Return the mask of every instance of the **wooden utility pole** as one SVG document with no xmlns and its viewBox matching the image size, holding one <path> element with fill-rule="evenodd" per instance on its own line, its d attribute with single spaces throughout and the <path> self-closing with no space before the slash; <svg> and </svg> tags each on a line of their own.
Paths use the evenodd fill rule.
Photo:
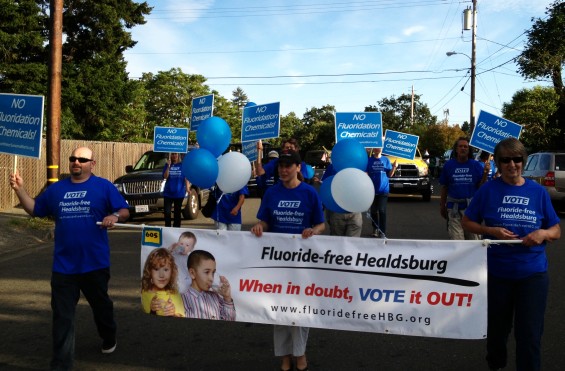
<svg viewBox="0 0 565 371">
<path fill-rule="evenodd" d="M 47 120 L 46 143 L 47 175 L 47 185 L 51 184 L 58 181 L 60 172 L 60 136 L 61 114 L 61 90 L 62 68 L 62 36 L 63 26 L 62 22 L 63 6 L 63 0 L 50 0 L 50 23 L 49 44 L 50 50 L 49 73 L 49 86 L 47 100 Z"/>
</svg>

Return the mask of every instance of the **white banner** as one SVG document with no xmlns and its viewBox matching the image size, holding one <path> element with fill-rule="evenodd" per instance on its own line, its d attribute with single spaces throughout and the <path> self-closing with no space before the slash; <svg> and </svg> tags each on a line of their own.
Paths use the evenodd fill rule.
<svg viewBox="0 0 565 371">
<path fill-rule="evenodd" d="M 206 250 L 214 256 L 216 264 L 216 278 L 221 275 L 229 281 L 235 310 L 235 321 L 299 326 L 405 335 L 468 339 L 486 338 L 487 290 L 486 248 L 481 241 L 392 240 L 327 236 L 323 235 L 305 239 L 297 235 L 266 233 L 258 239 L 248 231 L 242 232 L 156 227 L 144 227 L 142 239 L 141 266 L 142 277 L 147 258 L 154 249 L 164 247 L 172 251 L 179 273 L 177 283 L 182 294 L 192 283 L 186 264 L 188 255 L 183 255 L 183 246 L 176 245 L 183 233 L 192 232 L 197 239 L 193 250 Z M 184 252 L 189 253 L 190 245 Z"/>
</svg>

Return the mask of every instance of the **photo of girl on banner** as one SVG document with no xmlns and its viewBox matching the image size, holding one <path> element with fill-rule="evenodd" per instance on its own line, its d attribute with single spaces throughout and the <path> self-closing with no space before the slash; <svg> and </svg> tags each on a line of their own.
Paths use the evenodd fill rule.
<svg viewBox="0 0 565 371">
<path fill-rule="evenodd" d="M 144 312 L 161 316 L 168 316 L 185 317 L 185 312 L 177 286 L 177 282 L 178 270 L 173 257 L 169 251 L 165 248 L 157 248 L 150 253 L 146 260 L 143 271 L 143 276 L 141 282 L 141 293 L 142 305 Z"/>
</svg>

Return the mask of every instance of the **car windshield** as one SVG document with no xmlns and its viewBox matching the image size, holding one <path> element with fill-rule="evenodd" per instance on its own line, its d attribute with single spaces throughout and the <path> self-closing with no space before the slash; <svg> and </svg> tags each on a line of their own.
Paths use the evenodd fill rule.
<svg viewBox="0 0 565 371">
<path fill-rule="evenodd" d="M 154 152 L 146 152 L 139 160 L 132 169 L 136 171 L 141 170 L 149 170 L 153 169 L 164 168 L 165 164 L 166 164 L 167 160 L 168 153 Z"/>
</svg>

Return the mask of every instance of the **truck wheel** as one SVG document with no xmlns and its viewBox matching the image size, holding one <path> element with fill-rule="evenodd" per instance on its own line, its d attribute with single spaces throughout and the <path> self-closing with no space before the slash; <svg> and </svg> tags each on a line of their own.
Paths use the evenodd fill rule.
<svg viewBox="0 0 565 371">
<path fill-rule="evenodd" d="M 198 195 L 195 189 L 191 189 L 188 198 L 186 206 L 183 208 L 182 212 L 184 219 L 189 220 L 193 220 L 197 218 L 199 213 L 200 206 L 199 204 Z"/>
</svg>

